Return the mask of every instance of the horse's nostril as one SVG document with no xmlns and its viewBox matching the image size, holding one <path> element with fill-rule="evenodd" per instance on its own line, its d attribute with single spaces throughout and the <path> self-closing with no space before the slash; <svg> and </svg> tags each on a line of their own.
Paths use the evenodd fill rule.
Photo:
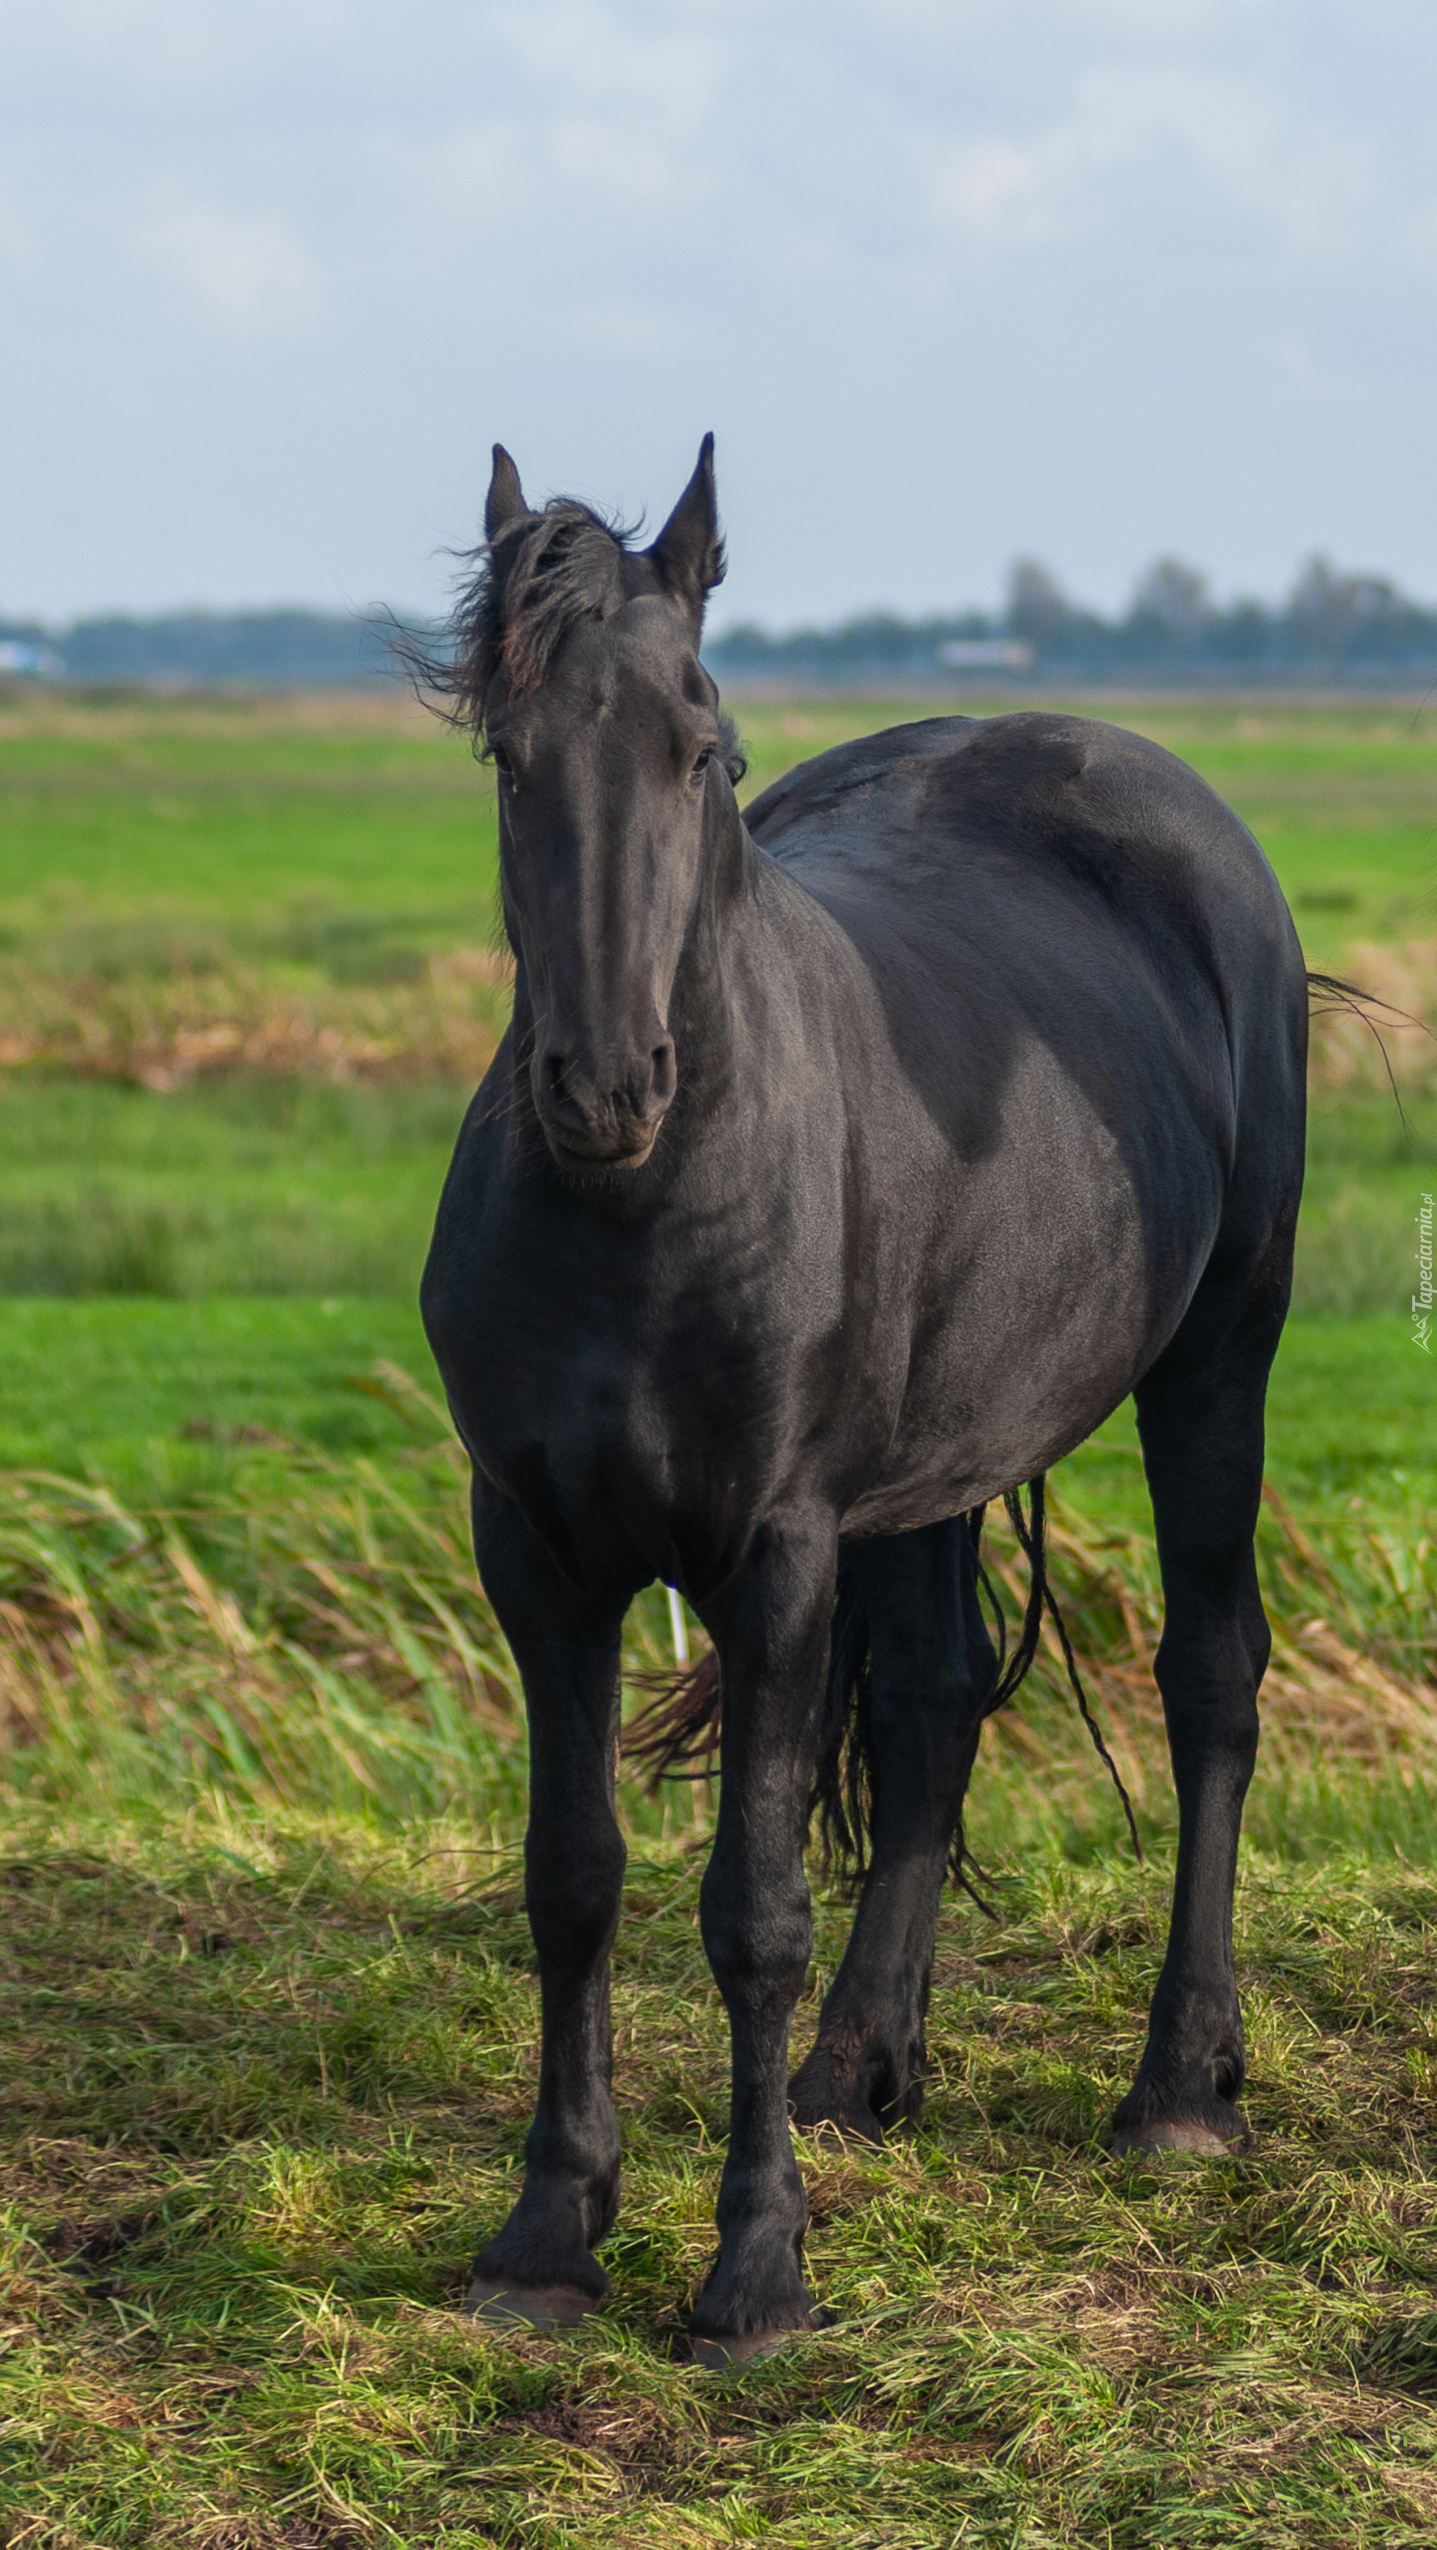
<svg viewBox="0 0 1437 2550">
<path fill-rule="evenodd" d="M 585 1048 L 542 1047 L 535 1069 L 534 1094 L 541 1113 L 566 1141 L 601 1157 L 607 1148 L 622 1156 L 632 1150 L 640 1134 L 651 1138 L 658 1118 L 665 1112 L 675 1092 L 676 1070 L 672 1040 L 666 1039 L 653 1048 L 631 1047 L 617 1070 L 600 1071 Z"/>
</svg>

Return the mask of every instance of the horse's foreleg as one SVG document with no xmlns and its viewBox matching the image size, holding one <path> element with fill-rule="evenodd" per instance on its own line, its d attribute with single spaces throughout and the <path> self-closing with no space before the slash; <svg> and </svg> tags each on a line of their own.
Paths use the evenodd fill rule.
<svg viewBox="0 0 1437 2550">
<path fill-rule="evenodd" d="M 1179 1846 L 1168 1948 L 1152 2006 L 1147 2045 L 1134 2086 L 1116 2110 L 1115 2147 L 1220 2152 L 1246 2132 L 1236 2104 L 1244 2081 L 1245 2053 L 1233 1958 L 1232 1910 L 1241 1815 L 1258 1745 L 1257 1693 L 1271 1646 L 1254 1567 L 1254 1534 L 1262 1486 L 1264 1387 L 1280 1329 L 1284 1292 L 1274 1292 L 1223 1329 L 1200 1293 L 1178 1337 L 1136 1394 L 1164 1588 L 1165 1624 L 1155 1668 L 1165 1713 L 1179 1807 Z"/>
<path fill-rule="evenodd" d="M 530 1818 L 526 1841 L 526 1902 L 539 1968 L 542 2015 L 540 2081 L 522 2191 L 504 2227 L 479 2255 L 468 2307 L 490 2315 L 516 2315 L 543 2324 L 576 2318 L 606 2296 L 609 2281 L 592 2250 L 618 2212 L 620 2141 L 612 2100 L 608 1965 L 620 1907 L 625 1851 L 613 1810 L 622 1604 L 585 1602 L 569 1587 L 517 1510 L 480 1483 L 475 1494 L 475 1545 L 485 1586 L 523 1675 L 530 1733 Z"/>
<path fill-rule="evenodd" d="M 935 1931 L 944 1880 L 997 1660 L 978 1607 L 974 1547 L 966 1518 L 959 1517 L 912 1533 L 850 1544 L 842 1559 L 848 1593 L 861 1609 L 868 1645 L 872 1805 L 870 1862 L 847 1950 L 823 2004 L 815 2044 L 790 2086 L 791 2113 L 801 2128 L 829 2124 L 867 2140 L 880 2141 L 884 2125 L 913 2118 L 921 2104 L 925 2060 L 924 2031 Z"/>
<path fill-rule="evenodd" d="M 732 2039 L 732 2086 L 728 2151 L 718 2201 L 719 2253 L 693 2315 L 693 2335 L 700 2354 L 749 2355 L 786 2331 L 812 2326 L 813 2304 L 801 2271 L 807 2204 L 792 2145 L 786 2095 L 788 2033 L 792 2012 L 805 1979 L 811 1943 L 810 1903 L 803 1865 L 810 1786 L 827 1662 L 836 1561 L 833 1527 L 816 1523 L 811 1530 L 767 1528 L 749 1565 L 704 1616 L 718 1647 L 723 1675 L 722 1788 L 716 1838 L 700 1896 L 704 1945 L 729 2014 Z"/>
</svg>

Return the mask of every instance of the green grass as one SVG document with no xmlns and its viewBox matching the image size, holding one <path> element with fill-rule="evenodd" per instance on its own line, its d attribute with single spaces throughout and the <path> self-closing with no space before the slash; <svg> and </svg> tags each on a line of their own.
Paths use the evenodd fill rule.
<svg viewBox="0 0 1437 2550">
<path fill-rule="evenodd" d="M 291 935 L 287 952 L 303 959 L 336 916 L 361 924 L 381 915 L 403 934 L 424 926 L 468 932 L 488 926 L 497 841 L 492 778 L 477 770 L 463 741 L 401 699 L 347 702 L 222 702 L 188 701 L 0 705 L 0 917 L 14 935 L 32 942 L 77 941 L 83 960 L 96 925 L 195 927 L 200 941 L 235 930 L 260 943 Z"/>
<path fill-rule="evenodd" d="M 1291 1508 L 1329 1523 L 1354 1510 L 1417 1518 L 1437 1512 L 1437 1361 L 1413 1349 L 1408 1325 L 1396 1318 L 1293 1318 L 1287 1324 L 1268 1394 L 1267 1477 Z M 1053 1474 L 1095 1519 L 1113 1527 L 1147 1530 L 1148 1512 L 1133 1408 L 1130 1400 Z"/>
<path fill-rule="evenodd" d="M 827 2335 L 740 2376 L 703 2376 L 687 2360 L 682 2313 L 707 2261 L 724 2130 L 724 2030 L 695 1927 L 708 1789 L 622 1790 L 633 1860 L 616 1972 L 617 2087 L 628 2152 L 610 2312 L 572 2338 L 502 2338 L 455 2312 L 472 2252 L 511 2199 L 536 2066 L 535 2002 L 516 1874 L 526 1760 L 514 1673 L 466 1548 L 463 1482 L 414 1309 L 414 1286 L 454 1125 L 503 1005 L 489 962 L 493 789 L 455 740 L 394 705 L 112 702 L 0 707 L 0 1050 L 32 1058 L 0 1076 L 0 2090 L 0 2541 L 9 2550 L 555 2550 L 779 2542 L 801 2550 L 1418 2549 L 1437 2530 L 1437 1726 L 1434 1366 L 1408 1342 L 1414 1214 L 1437 1144 L 1431 1070 L 1403 1050 L 1412 1142 L 1367 1067 L 1324 1048 L 1293 1319 L 1274 1376 L 1260 1566 L 1277 1637 L 1237 1915 L 1252 2061 L 1252 2151 L 1198 2171 L 1112 2163 L 1102 2127 L 1135 2062 L 1161 1942 L 1174 1819 L 1150 1667 L 1161 1608 L 1130 1409 L 1055 1475 L 1056 1573 L 1092 1694 L 1137 1807 L 1149 1861 L 1135 1864 L 1050 1649 L 1021 1703 L 985 1733 L 969 1823 L 998 1917 L 944 1909 L 931 2022 L 932 2096 L 919 2134 L 880 2153 L 806 2145 L 813 2279 L 839 2318 Z M 1152 705 L 1114 712 L 1190 756 L 1262 834 L 1317 965 L 1386 965 L 1381 987 L 1429 997 L 1416 943 L 1437 933 L 1434 722 L 1384 710 Z M 745 708 L 755 789 L 799 754 L 904 714 L 900 703 Z M 651 1592 L 628 1631 L 630 1705 L 668 1654 L 665 1604 Z M 841 1948 L 844 1907 L 823 1895 L 796 2052 Z M 990 1548 L 1010 1605 L 1022 1587 L 1001 1529 Z"/>
<path fill-rule="evenodd" d="M 412 1441 L 412 1430 L 366 1386 L 379 1358 L 402 1365 L 432 1390 L 438 1387 L 413 1301 L 383 1299 L 219 1297 L 180 1303 L 141 1299 L 11 1300 L 0 1318 L 0 1469 L 29 1468 L 114 1479 L 125 1493 L 164 1498 L 243 1459 L 269 1453 L 279 1444 L 346 1454 L 377 1454 Z"/>
<path fill-rule="evenodd" d="M 98 923 L 113 963 L 117 922 L 143 956 L 148 933 L 194 929 L 198 956 L 236 931 L 247 946 L 298 962 L 388 957 L 488 927 L 497 841 L 492 776 L 476 768 L 463 741 L 400 700 L 354 704 L 132 700 L 101 706 L 0 703 L 0 921 L 15 940 L 87 959 Z M 1324 963 L 1354 939 L 1437 929 L 1437 717 L 1371 704 L 1343 706 L 1127 703 L 1074 705 L 1150 734 L 1191 760 L 1259 833 L 1292 897 L 1315 962 Z M 797 759 L 859 732 L 942 710 L 942 701 L 854 701 L 805 704 L 739 702 L 753 794 Z M 954 705 L 980 714 L 1003 704 L 963 699 Z"/>
<path fill-rule="evenodd" d="M 495 855 L 493 785 L 459 740 L 401 701 L 355 706 L 193 702 L 0 706 L 0 1049 L 31 1061 L 0 1076 L 0 1290 L 23 1293 L 406 1292 L 413 1288 L 454 1123 L 493 1043 L 505 997 L 489 958 Z M 1115 711 L 1190 756 L 1260 831 L 1290 894 L 1313 963 L 1357 967 L 1405 1005 L 1432 1001 L 1432 953 L 1409 959 L 1437 927 L 1437 725 L 1370 705 L 1341 710 L 1145 705 Z M 1374 1046 L 1342 1061 L 1339 1083 L 1318 1090 L 1296 1302 L 1302 1311 L 1398 1313 L 1410 1288 L 1412 1214 L 1437 1152 L 1432 1046 L 1398 1039 L 1412 1139 L 1386 1095 Z M 752 705 L 744 709 L 756 789 L 797 756 L 905 713 L 902 702 Z"/>
<path fill-rule="evenodd" d="M 198 1297 L 214 1293 L 410 1295 L 417 1287 L 437 1199 L 469 1091 L 458 1083 L 420 1079 L 348 1084 L 254 1071 L 206 1078 L 163 1094 L 125 1082 L 53 1073 L 0 1075 L 0 1293 Z M 1295 1305 L 1301 1314 L 1403 1316 L 1415 1282 L 1415 1216 L 1420 1194 L 1437 1180 L 1437 1097 L 1407 1091 L 1405 1128 L 1389 1093 L 1362 1089 L 1314 1092 L 1307 1183 L 1296 1270 Z"/>
<path fill-rule="evenodd" d="M 17 1826 L 7 1860 L 8 2196 L 1 2501 L 12 2544 L 445 2544 L 447 2549 L 791 2543 L 795 2550 L 944 2550 L 960 2544 L 1419 2550 L 1437 2517 L 1437 2338 L 1431 1974 L 1437 1899 L 1429 1874 L 1341 1862 L 1306 1871 L 1249 1853 L 1237 1937 L 1254 2056 L 1253 2153 L 1197 2170 L 1107 2160 L 1102 2123 L 1136 2062 L 1167 1873 L 1030 1856 L 1005 1879 L 996 1925 L 966 1907 L 944 1912 L 930 2028 L 933 2086 L 921 2131 L 884 2152 L 806 2145 L 813 2279 L 839 2319 L 829 2334 L 735 2377 L 689 2366 L 681 2314 L 705 2267 L 724 2126 L 724 2028 L 694 1932 L 695 1854 L 680 1844 L 635 1854 L 616 1971 L 617 2093 L 626 2133 L 626 2208 L 606 2250 L 616 2294 L 603 2319 L 563 2339 L 500 2336 L 455 2316 L 472 2250 L 511 2198 L 535 2061 L 533 2000 L 513 1863 L 444 1823 L 383 1847 L 339 1821 L 229 1819 L 161 1836 Z M 822 1905 L 801 2043 L 843 1934 L 841 1908 Z"/>
<path fill-rule="evenodd" d="M 372 1087 L 252 1073 L 208 1081 L 164 1095 L 115 1082 L 18 1075 L 0 1083 L 0 1195 L 0 1292 L 200 1297 L 213 1293 L 415 1295 L 440 1190 L 469 1093 L 451 1084 L 401 1081 Z"/>
<path fill-rule="evenodd" d="M 11 1300 L 0 1318 L 0 1465 L 117 1477 L 128 1492 L 165 1497 L 176 1480 L 209 1475 L 206 1428 L 231 1462 L 246 1455 L 246 1428 L 331 1452 L 378 1453 L 412 1439 L 404 1421 L 362 1387 L 379 1357 L 401 1365 L 430 1392 L 439 1388 L 412 1299 L 217 1297 L 182 1302 L 127 1298 Z M 1437 1508 L 1437 1363 L 1415 1351 L 1400 1318 L 1294 1318 L 1288 1324 L 1270 1391 L 1268 1476 L 1294 1509 L 1336 1517 L 1359 1496 L 1374 1513 Z M 1057 1472 L 1097 1522 L 1144 1528 L 1147 1508 L 1130 1402 Z"/>
</svg>

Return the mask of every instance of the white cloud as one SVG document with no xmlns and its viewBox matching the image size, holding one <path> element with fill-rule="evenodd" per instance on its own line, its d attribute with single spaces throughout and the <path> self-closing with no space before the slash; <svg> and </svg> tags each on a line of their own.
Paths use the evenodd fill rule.
<svg viewBox="0 0 1437 2550">
<path fill-rule="evenodd" d="M 417 144 L 386 140 L 376 154 L 420 221 L 459 222 L 532 219 L 551 233 L 556 223 L 670 205 L 692 207 L 711 187 L 710 171 L 681 152 L 660 147 L 645 122 L 614 116 L 557 114 L 483 119 Z"/>
<path fill-rule="evenodd" d="M 595 192 L 610 199 L 630 197 L 651 202 L 690 193 L 691 177 L 678 161 L 620 124 L 591 118 L 564 118 L 550 127 L 544 139 L 556 175 L 587 192 Z"/>
<path fill-rule="evenodd" d="M 248 336 L 286 336 L 311 321 L 319 306 L 322 280 L 316 259 L 290 223 L 272 210 L 238 213 L 200 199 L 175 182 L 157 189 L 129 232 L 132 251 L 155 272 L 182 290 L 222 332 Z"/>
<path fill-rule="evenodd" d="M 1284 100 L 1255 83 L 1211 74 L 1186 80 L 1172 94 L 1152 98 L 1151 127 L 1157 148 L 1167 141 L 1185 153 L 1222 203 L 1264 219 L 1288 254 L 1326 262 L 1345 261 L 1368 215 L 1373 193 L 1373 152 L 1362 134 L 1340 133 L 1322 119 L 1297 115 Z"/>
<path fill-rule="evenodd" d="M 1118 596 L 1138 556 L 1179 547 L 1231 582 L 1275 581 L 1305 547 L 1389 559 L 1405 577 L 1437 581 L 1430 476 L 1437 217 L 1427 103 L 1437 71 L 1434 0 L 964 0 L 439 0 L 0 0 L 0 250 L 9 370 L 27 387 L 0 415 L 8 475 L 28 493 L 7 534 L 6 597 L 58 608 L 192 591 L 414 591 L 428 548 L 469 525 L 479 431 L 502 430 L 541 482 L 590 485 L 628 503 L 679 484 L 700 425 L 718 427 L 735 541 L 734 609 L 802 617 L 878 595 L 914 607 L 996 588 L 1008 555 L 1048 554 L 1076 589 Z M 84 438 L 97 395 L 123 379 L 124 508 L 88 491 Z M 232 498 L 216 509 L 209 475 L 185 476 L 195 450 L 223 461 Z M 852 505 L 878 465 L 903 502 Z"/>
<path fill-rule="evenodd" d="M 574 331 L 581 341 L 607 353 L 646 355 L 662 351 L 671 341 L 672 332 L 667 322 L 650 309 L 619 303 L 592 304 L 577 311 Z"/>
<path fill-rule="evenodd" d="M 98 78 L 113 87 L 163 93 L 233 79 L 248 67 L 325 46 L 336 47 L 356 34 L 354 0 L 48 0 L 42 10 L 27 0 L 0 0 L 0 50 L 12 78 L 29 70 L 86 84 Z"/>
<path fill-rule="evenodd" d="M 686 0 L 640 0 L 640 5 L 602 6 L 595 0 L 524 0 L 524 5 L 495 8 L 491 19 L 515 60 L 554 91 L 590 101 L 604 95 L 624 102 L 636 125 L 652 126 L 656 116 L 690 130 L 714 111 L 730 51 L 713 33 L 714 15 L 706 6 L 686 5 Z"/>
<path fill-rule="evenodd" d="M 934 217 L 973 239 L 1014 246 L 1060 240 L 1100 225 L 1113 211 L 1112 182 L 1134 168 L 1195 175 L 1219 207 L 1255 218 L 1287 254 L 1329 262 L 1345 260 L 1368 211 L 1373 189 L 1372 155 L 1361 137 L 1339 134 L 1316 118 L 1299 116 L 1260 82 L 1186 65 L 1127 71 L 1092 71 L 1078 82 L 1072 111 L 1034 134 L 980 135 L 935 158 L 928 181 L 928 204 Z"/>
<path fill-rule="evenodd" d="M 407 135 L 382 137 L 373 150 L 377 164 L 422 221 L 487 214 L 522 204 L 534 188 L 538 156 L 533 128 L 515 118 L 488 118 L 417 140 Z"/>
<path fill-rule="evenodd" d="M 1061 128 L 1028 140 L 989 136 L 961 146 L 941 161 L 930 180 L 929 203 L 938 218 L 974 240 L 1016 245 L 1038 243 L 1073 234 L 1096 216 L 1090 180 L 1096 171 L 1087 161 L 1080 134 Z"/>
</svg>

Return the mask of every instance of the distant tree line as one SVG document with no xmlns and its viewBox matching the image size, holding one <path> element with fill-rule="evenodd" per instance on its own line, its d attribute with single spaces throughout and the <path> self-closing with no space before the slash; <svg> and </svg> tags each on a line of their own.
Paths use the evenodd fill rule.
<svg viewBox="0 0 1437 2550">
<path fill-rule="evenodd" d="M 929 686 L 965 677 L 983 684 L 1062 680 L 1090 684 L 1158 683 L 1219 688 L 1253 685 L 1411 685 L 1437 678 L 1437 610 L 1417 604 L 1384 577 L 1341 572 L 1317 556 L 1303 570 L 1286 602 L 1275 607 L 1252 599 L 1217 605 L 1199 571 L 1174 558 L 1159 559 L 1140 578 L 1126 613 L 1109 619 L 1072 602 L 1046 567 L 1027 557 L 1014 563 L 1002 614 L 968 613 L 914 620 L 878 613 L 777 638 L 751 623 L 729 629 L 706 648 L 706 659 L 720 679 L 837 688 L 872 682 Z"/>
<path fill-rule="evenodd" d="M 1303 570 L 1285 603 L 1214 602 L 1202 574 L 1175 558 L 1160 558 L 1140 578 L 1125 614 L 1109 618 L 1073 603 L 1043 564 L 1023 557 L 1012 568 L 1004 609 L 911 619 L 880 612 L 776 637 L 753 623 L 734 626 L 708 644 L 705 657 L 719 678 L 774 688 L 946 687 L 968 678 L 986 687 L 1060 681 L 1092 685 L 1264 686 L 1413 686 L 1437 680 L 1437 608 L 1423 607 L 1380 576 L 1342 572 L 1316 556 Z M 93 617 L 60 629 L 0 618 L 0 678 L 161 687 L 353 687 L 396 677 L 394 642 L 405 631 L 387 614 L 352 615 L 293 609 L 228 613 L 196 610 L 150 617 Z M 408 633 L 431 642 L 440 632 L 426 627 Z"/>
<path fill-rule="evenodd" d="M 230 613 L 195 610 L 150 617 L 111 616 L 77 621 L 62 629 L 0 619 L 0 674 L 99 685 L 186 687 L 355 687 L 392 676 L 391 645 L 396 625 L 385 616 L 327 613 L 296 608 Z"/>
</svg>

